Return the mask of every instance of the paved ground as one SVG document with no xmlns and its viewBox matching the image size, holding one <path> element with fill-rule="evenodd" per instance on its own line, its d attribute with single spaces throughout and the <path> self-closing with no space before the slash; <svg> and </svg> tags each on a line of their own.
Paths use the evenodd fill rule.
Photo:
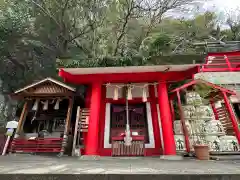
<svg viewBox="0 0 240 180">
<path fill-rule="evenodd" d="M 33 173 L 42 174 L 54 174 L 58 173 L 65 174 L 115 174 L 119 173 L 124 174 L 132 173 L 133 174 L 139 173 L 146 174 L 203 174 L 229 174 L 233 173 L 236 174 L 240 174 L 240 160 L 232 161 L 199 161 L 191 159 L 188 159 L 180 161 L 173 161 L 161 160 L 157 157 L 151 158 L 110 158 L 101 158 L 98 160 L 81 160 L 77 158 L 61 157 L 63 158 L 52 157 L 48 157 L 28 155 L 12 155 L 10 156 L 0 156 L 0 173 L 4 174 L 8 174 L 12 173 L 17 174 L 35 174 Z"/>
</svg>

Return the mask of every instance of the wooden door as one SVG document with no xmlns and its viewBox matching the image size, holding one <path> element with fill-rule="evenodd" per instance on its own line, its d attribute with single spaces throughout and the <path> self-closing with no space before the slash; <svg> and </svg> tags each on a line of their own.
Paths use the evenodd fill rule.
<svg viewBox="0 0 240 180">
<path fill-rule="evenodd" d="M 137 132 L 139 136 L 140 135 L 145 136 L 145 143 L 148 143 L 149 141 L 148 132 L 148 128 L 146 111 L 146 107 L 144 103 L 140 104 L 130 105 L 129 108 L 129 120 L 130 128 L 132 132 Z M 126 106 L 124 105 L 112 105 L 111 108 L 111 128 L 110 139 L 114 136 L 119 136 L 123 133 L 125 132 L 126 125 L 127 121 L 126 116 Z"/>
</svg>

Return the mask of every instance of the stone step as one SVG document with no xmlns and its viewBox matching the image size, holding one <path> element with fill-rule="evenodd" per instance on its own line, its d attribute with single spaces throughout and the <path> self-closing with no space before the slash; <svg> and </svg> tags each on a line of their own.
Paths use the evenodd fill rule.
<svg viewBox="0 0 240 180">
<path fill-rule="evenodd" d="M 211 155 L 211 157 L 210 155 L 211 159 L 216 160 L 224 161 L 228 160 L 227 161 L 231 160 L 235 161 L 233 160 L 240 160 L 240 155 L 213 155 L 215 156 Z"/>
<path fill-rule="evenodd" d="M 233 156 L 237 155 L 240 156 L 240 151 L 236 152 L 211 152 L 209 153 L 213 156 Z"/>
</svg>

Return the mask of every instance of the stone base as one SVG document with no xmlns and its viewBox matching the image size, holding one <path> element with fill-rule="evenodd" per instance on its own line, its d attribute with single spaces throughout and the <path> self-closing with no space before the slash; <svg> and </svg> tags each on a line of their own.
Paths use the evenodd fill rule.
<svg viewBox="0 0 240 180">
<path fill-rule="evenodd" d="M 183 160 L 183 157 L 178 155 L 163 155 L 159 157 L 161 158 L 159 159 L 164 160 L 170 160 L 174 161 Z"/>
<path fill-rule="evenodd" d="M 100 156 L 98 155 L 84 155 L 79 158 L 81 160 L 100 160 Z"/>
</svg>

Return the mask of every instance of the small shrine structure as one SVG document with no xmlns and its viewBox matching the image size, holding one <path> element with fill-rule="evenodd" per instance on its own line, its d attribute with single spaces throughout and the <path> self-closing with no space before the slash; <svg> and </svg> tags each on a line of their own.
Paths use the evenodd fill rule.
<svg viewBox="0 0 240 180">
<path fill-rule="evenodd" d="M 10 151 L 13 152 L 31 152 L 35 153 L 40 152 L 58 152 L 62 155 L 64 153 L 67 143 L 68 136 L 71 131 L 71 118 L 75 93 L 75 88 L 69 86 L 61 82 L 51 78 L 47 78 L 27 86 L 14 92 L 11 96 L 16 99 L 24 101 L 24 103 L 21 115 L 19 119 L 18 126 L 16 130 L 14 138 L 11 144 Z"/>
<path fill-rule="evenodd" d="M 180 151 L 191 152 L 193 149 L 193 144 L 196 139 L 195 136 L 200 135 L 203 141 L 208 144 L 211 152 L 213 153 L 218 152 L 218 153 L 225 152 L 240 152 L 239 142 L 240 144 L 240 133 L 238 125 L 239 121 L 235 115 L 229 99 L 230 96 L 235 95 L 235 92 L 203 80 L 197 79 L 199 80 L 193 80 L 171 91 L 170 101 L 176 100 L 177 103 L 180 120 L 175 120 L 176 114 L 172 108 L 172 115 L 174 120 L 175 118 L 174 125 L 175 139 L 177 146 L 177 150 Z M 190 102 L 194 100 L 192 99 L 197 97 L 200 102 L 206 101 L 198 107 L 197 111 L 202 112 L 201 115 L 197 121 L 198 125 L 197 135 L 193 135 L 194 126 L 191 122 L 192 118 L 194 118 L 192 112 L 196 112 Z"/>
</svg>

